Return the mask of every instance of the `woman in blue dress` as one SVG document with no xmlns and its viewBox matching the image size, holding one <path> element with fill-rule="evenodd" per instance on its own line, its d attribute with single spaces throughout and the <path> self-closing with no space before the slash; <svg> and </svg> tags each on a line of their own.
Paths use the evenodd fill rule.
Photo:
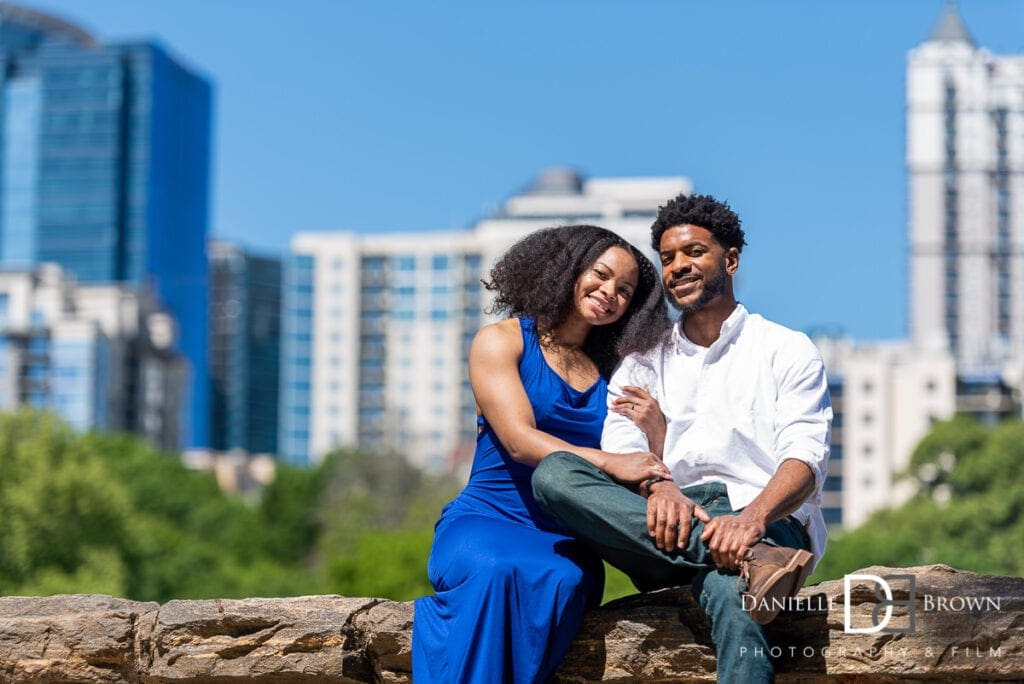
<svg viewBox="0 0 1024 684">
<path fill-rule="evenodd" d="M 477 446 L 469 482 L 459 496 L 441 511 L 427 570 L 436 594 L 416 600 L 413 633 L 413 679 L 416 684 L 436 682 L 542 682 L 550 678 L 567 652 L 588 608 L 598 604 L 603 590 L 603 565 L 540 511 L 532 495 L 530 479 L 535 466 L 549 453 L 566 449 L 586 458 L 624 484 L 636 484 L 655 476 L 669 476 L 664 465 L 653 453 L 611 454 L 600 451 L 600 435 L 606 412 L 606 379 L 623 355 L 652 348 L 669 325 L 656 269 L 636 248 L 610 231 L 593 226 L 568 226 L 537 231 L 513 246 L 492 268 L 487 288 L 497 293 L 493 310 L 510 317 L 480 330 L 472 344 L 469 362 L 470 380 L 479 410 Z"/>
</svg>

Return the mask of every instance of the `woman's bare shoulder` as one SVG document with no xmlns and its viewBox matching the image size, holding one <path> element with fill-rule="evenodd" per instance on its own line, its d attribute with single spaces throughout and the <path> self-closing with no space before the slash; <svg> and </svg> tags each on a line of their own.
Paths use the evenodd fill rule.
<svg viewBox="0 0 1024 684">
<path fill-rule="evenodd" d="M 476 334 L 472 345 L 471 354 L 491 356 L 511 354 L 517 356 L 521 354 L 523 348 L 521 328 L 518 318 L 510 318 L 483 326 Z"/>
</svg>

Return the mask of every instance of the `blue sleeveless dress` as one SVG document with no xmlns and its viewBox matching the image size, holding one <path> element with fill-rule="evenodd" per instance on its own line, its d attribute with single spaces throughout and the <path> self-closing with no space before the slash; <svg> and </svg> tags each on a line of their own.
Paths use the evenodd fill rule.
<svg viewBox="0 0 1024 684">
<path fill-rule="evenodd" d="M 480 418 L 474 461 L 468 484 L 458 497 L 444 507 L 437 525 L 427 571 L 436 594 L 415 600 L 412 646 L 413 683 L 496 682 L 530 683 L 547 681 L 554 673 L 578 631 L 585 610 L 599 603 L 605 578 L 601 562 L 541 512 L 531 492 L 532 467 L 513 461 L 487 422 Z M 598 447 L 606 410 L 606 381 L 602 378 L 585 391 L 575 390 L 550 368 L 542 355 L 533 321 L 520 318 L 524 349 L 519 371 L 539 429 L 577 446 Z"/>
</svg>

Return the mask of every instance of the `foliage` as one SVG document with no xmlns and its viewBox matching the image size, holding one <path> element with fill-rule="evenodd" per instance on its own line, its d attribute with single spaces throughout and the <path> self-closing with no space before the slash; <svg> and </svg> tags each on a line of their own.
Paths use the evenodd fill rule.
<svg viewBox="0 0 1024 684">
<path fill-rule="evenodd" d="M 425 573 L 433 536 L 433 527 L 440 514 L 440 508 L 457 494 L 458 486 L 452 479 L 426 476 L 396 455 L 380 455 L 375 458 L 336 456 L 329 468 L 335 487 L 326 510 L 337 513 L 325 523 L 325 534 L 321 544 L 322 553 L 327 559 L 327 587 L 332 592 L 344 595 L 387 597 L 396 600 L 407 600 L 433 592 Z"/>
<path fill-rule="evenodd" d="M 431 592 L 425 568 L 439 509 L 459 491 L 455 480 L 427 476 L 397 455 L 340 450 L 328 455 L 319 467 L 305 469 L 279 464 L 276 478 L 254 506 L 220 491 L 211 475 L 186 470 L 177 458 L 161 454 L 132 436 L 73 433 L 63 422 L 46 414 L 26 410 L 0 416 L 0 594 L 102 593 L 163 602 L 172 598 L 271 596 L 328 593 L 407 600 Z M 1024 422 L 1009 422 L 991 430 L 963 417 L 937 424 L 914 452 L 907 475 L 918 481 L 919 493 L 900 508 L 878 512 L 861 528 L 834 538 L 812 581 L 836 577 L 873 564 L 906 566 L 941 562 L 977 572 L 1024 575 L 1024 454 Z M 635 592 L 626 576 L 606 565 L 605 601 Z"/>
<path fill-rule="evenodd" d="M 936 563 L 944 563 L 964 570 L 1005 575 L 1024 575 L 1024 471 L 1024 422 L 1008 421 L 993 429 L 986 428 L 967 417 L 958 417 L 953 420 L 937 423 L 913 453 L 907 477 L 915 478 L 919 493 L 900 508 L 877 512 L 862 527 L 832 539 L 812 581 L 834 578 L 870 565 L 909 566 Z"/>
<path fill-rule="evenodd" d="M 603 604 L 615 599 L 638 593 L 638 591 L 626 574 L 605 562 L 605 585 L 602 600 Z"/>
<path fill-rule="evenodd" d="M 83 591 L 102 590 L 120 594 L 126 592 L 130 550 L 138 544 L 140 531 L 132 516 L 131 498 L 126 488 L 112 480 L 104 463 L 92 455 L 63 423 L 45 414 L 24 412 L 14 415 L 0 415 L 0 585 L 0 594 L 30 593 L 44 589 L 62 590 L 79 585 Z"/>
<path fill-rule="evenodd" d="M 0 594 L 102 593 L 162 602 L 174 598 L 277 596 L 332 592 L 406 598 L 429 591 L 424 572 L 434 524 L 441 506 L 458 491 L 453 481 L 425 477 L 398 455 L 340 451 L 330 454 L 318 468 L 302 469 L 279 463 L 275 481 L 266 487 L 256 507 L 221 492 L 210 474 L 187 470 L 177 458 L 159 453 L 134 436 L 73 433 L 59 418 L 26 409 L 15 414 L 0 414 Z"/>
</svg>

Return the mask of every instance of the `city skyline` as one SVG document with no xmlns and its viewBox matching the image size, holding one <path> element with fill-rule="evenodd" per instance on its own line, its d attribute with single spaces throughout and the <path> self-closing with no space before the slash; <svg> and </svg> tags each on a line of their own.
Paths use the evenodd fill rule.
<svg viewBox="0 0 1024 684">
<path fill-rule="evenodd" d="M 0 82 L 2 109 L 0 132 L 0 269 L 17 269 L 44 263 L 58 264 L 81 284 L 125 283 L 139 290 L 149 289 L 175 317 L 173 346 L 188 360 L 183 376 L 186 387 L 176 424 L 181 429 L 176 445 L 205 447 L 209 441 L 206 242 L 208 233 L 211 109 L 211 85 L 152 41 L 99 41 L 76 25 L 18 6 L 0 2 L 0 49 L 4 67 Z"/>
<path fill-rule="evenodd" d="M 861 338 L 906 336 L 906 177 L 903 140 L 906 54 L 929 36 L 945 3 L 724 3 L 713 7 L 674 3 L 530 3 L 483 8 L 455 2 L 442 10 L 407 5 L 376 8 L 323 2 L 304 2 L 298 12 L 270 3 L 247 3 L 244 18 L 231 3 L 84 3 L 61 0 L 32 5 L 84 25 L 102 39 L 155 36 L 215 82 L 213 235 L 284 253 L 291 235 L 311 230 L 418 231 L 465 228 L 532 181 L 546 165 L 569 164 L 589 176 L 688 176 L 698 192 L 710 192 L 731 201 L 749 228 L 739 294 L 750 307 L 795 328 L 835 327 Z M 968 29 L 978 44 L 1000 54 L 1023 50 L 1024 2 L 958 3 Z"/>
</svg>

